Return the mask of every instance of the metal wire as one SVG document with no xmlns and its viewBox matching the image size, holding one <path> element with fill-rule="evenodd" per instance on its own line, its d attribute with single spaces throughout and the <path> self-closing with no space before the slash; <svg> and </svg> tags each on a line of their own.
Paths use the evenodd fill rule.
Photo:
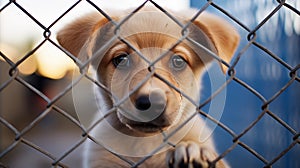
<svg viewBox="0 0 300 168">
<path fill-rule="evenodd" d="M 138 54 L 149 66 L 149 74 L 145 78 L 135 89 L 130 92 L 131 95 L 148 80 L 153 75 L 175 90 L 197 107 L 194 114 L 170 134 L 164 135 L 164 140 L 160 146 L 138 161 L 134 162 L 114 153 L 112 153 L 133 167 L 137 167 L 141 165 L 155 153 L 167 145 L 172 145 L 167 141 L 175 133 L 179 130 L 196 115 L 199 114 L 218 125 L 219 128 L 223 130 L 232 137 L 232 145 L 226 150 L 221 153 L 212 163 L 214 164 L 219 160 L 231 153 L 238 145 L 261 161 L 265 167 L 270 167 L 287 154 L 286 153 L 300 144 L 299 134 L 300 136 L 299 128 L 294 128 L 283 120 L 269 109 L 269 105 L 275 101 L 282 94 L 294 83 L 300 82 L 299 71 L 300 65 L 299 63 L 294 67 L 275 54 L 260 43 L 256 41 L 256 32 L 260 30 L 276 13 L 283 8 L 292 12 L 299 17 L 300 13 L 299 9 L 289 4 L 283 0 L 278 0 L 278 5 L 257 25 L 252 29 L 247 26 L 235 16 L 217 4 L 210 0 L 201 8 L 195 16 L 191 16 L 190 22 L 186 23 L 182 23 L 178 20 L 170 13 L 152 0 L 146 0 L 121 21 L 116 21 L 108 14 L 91 0 L 85 1 L 103 16 L 113 23 L 115 27 L 115 38 L 110 40 L 118 39 L 124 43 Z M 55 42 L 50 39 L 52 28 L 63 18 L 78 5 L 85 2 L 79 0 L 74 3 L 62 14 L 48 26 L 44 25 L 33 15 L 15 0 L 10 0 L 8 3 L 3 5 L 0 12 L 4 12 L 9 6 L 15 6 L 43 30 L 43 40 L 19 60 L 15 63 L 4 53 L 0 50 L 0 56 L 6 65 L 10 67 L 9 71 L 5 72 L 9 77 L 7 80 L 0 83 L 0 96 L 14 81 L 25 87 L 31 92 L 47 103 L 39 115 L 31 122 L 19 131 L 14 125 L 7 120 L 0 114 L 0 124 L 8 129 L 15 137 L 10 143 L 11 144 L 0 151 L 0 167 L 6 167 L 5 163 L 1 163 L 1 159 L 7 155 L 21 144 L 33 149 L 51 160 L 52 166 L 59 167 L 69 167 L 63 163 L 65 158 L 82 145 L 86 140 L 91 140 L 97 143 L 89 134 L 91 130 L 117 109 L 123 109 L 119 106 L 129 97 L 125 97 L 118 101 L 113 108 L 106 112 L 106 115 L 100 118 L 96 121 L 87 129 L 79 122 L 77 118 L 69 114 L 69 112 L 64 110 L 57 105 L 58 101 L 71 91 L 81 80 L 86 79 L 91 83 L 95 84 L 101 89 L 113 97 L 115 97 L 104 84 L 100 83 L 83 70 L 97 57 L 96 55 L 85 62 L 83 62 L 61 47 Z M 164 53 L 152 62 L 148 60 L 131 44 L 123 38 L 119 36 L 118 31 L 131 17 L 140 11 L 147 3 L 151 4 L 164 13 L 179 26 L 182 28 L 182 36 L 170 49 L 174 48 L 184 40 L 187 40 L 200 48 L 204 49 L 215 59 L 229 68 L 228 72 L 229 77 L 223 85 L 201 104 L 195 102 L 178 88 L 155 72 L 155 63 L 161 60 L 168 52 Z M 248 42 L 238 53 L 230 66 L 216 55 L 188 37 L 185 31 L 189 24 L 205 11 L 208 7 L 212 7 L 225 15 L 248 33 Z M 25 80 L 19 73 L 19 66 L 34 54 L 37 50 L 43 46 L 47 41 L 55 47 L 59 49 L 75 62 L 82 74 L 74 82 L 69 84 L 64 88 L 54 98 L 50 98 L 34 86 Z M 257 109 L 262 112 L 245 128 L 240 132 L 235 132 L 228 126 L 201 110 L 203 106 L 209 103 L 230 83 L 235 83 L 246 89 L 250 93 L 259 99 L 261 103 L 261 109 Z M 282 65 L 290 74 L 290 78 L 288 82 L 269 99 L 265 97 L 258 91 L 246 82 L 236 76 L 236 67 L 240 62 L 241 57 L 247 55 L 246 52 L 250 46 L 254 46 L 268 55 L 275 61 Z M 70 121 L 73 127 L 78 127 L 81 131 L 80 138 L 67 150 L 60 155 L 55 155 L 26 138 L 27 133 L 39 125 L 42 120 L 54 111 Z M 244 136 L 267 114 L 293 135 L 290 145 L 284 149 L 275 157 L 270 160 L 267 159 L 241 140 Z"/>
</svg>

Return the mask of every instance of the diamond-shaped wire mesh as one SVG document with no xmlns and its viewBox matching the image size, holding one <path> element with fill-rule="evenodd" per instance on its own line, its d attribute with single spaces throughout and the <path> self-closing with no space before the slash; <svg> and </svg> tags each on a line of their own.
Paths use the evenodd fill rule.
<svg viewBox="0 0 300 168">
<path fill-rule="evenodd" d="M 19 162 L 25 167 L 48 167 L 52 166 L 59 167 L 81 167 L 83 144 L 94 139 L 89 134 L 93 126 L 86 128 L 80 123 L 74 111 L 70 96 L 74 87 L 81 87 L 78 83 L 83 82 L 87 85 L 96 85 L 104 90 L 109 91 L 103 84 L 95 80 L 85 69 L 92 60 L 82 61 L 61 47 L 54 39 L 52 31 L 66 16 L 83 3 L 113 22 L 118 29 L 146 5 L 150 4 L 168 16 L 182 28 L 183 36 L 174 47 L 183 40 L 191 40 L 183 33 L 187 26 L 179 21 L 169 12 L 151 0 L 143 2 L 120 22 L 115 21 L 106 11 L 92 1 L 76 1 L 68 7 L 64 7 L 64 11 L 48 24 L 41 17 L 31 13 L 22 2 L 12 0 L 1 3 L 0 16 L 8 10 L 16 10 L 28 19 L 27 24 L 32 24 L 40 33 L 41 40 L 35 44 L 21 56 L 14 60 L 8 52 L 0 51 L 1 78 L 0 83 L 0 106 L 10 108 L 0 108 L 0 167 L 9 167 L 15 162 Z M 240 48 L 229 66 L 227 79 L 223 86 L 200 104 L 196 102 L 192 103 L 199 107 L 197 113 L 215 123 L 219 129 L 223 130 L 233 142 L 221 152 L 217 160 L 225 158 L 238 148 L 242 148 L 241 152 L 247 153 L 260 162 L 263 167 L 271 167 L 293 150 L 299 155 L 300 133 L 300 128 L 288 122 L 280 114 L 276 114 L 270 106 L 279 103 L 277 99 L 291 88 L 295 95 L 299 95 L 300 78 L 299 74 L 300 62 L 288 62 L 257 40 L 258 33 L 280 10 L 289 10 L 291 16 L 300 18 L 300 10 L 285 1 L 278 1 L 276 6 L 254 27 L 250 27 L 237 17 L 214 1 L 207 1 L 195 16 L 190 16 L 191 21 L 208 8 L 213 8 L 229 18 L 242 31 L 247 32 L 247 37 L 242 37 L 248 41 Z M 239 128 L 233 128 L 227 123 L 216 119 L 205 112 L 202 108 L 208 104 L 226 87 L 233 84 L 243 88 L 250 95 L 261 105 L 256 110 L 256 118 L 249 118 L 247 124 L 241 123 Z M 270 96 L 266 96 L 260 92 L 260 88 L 254 87 L 238 75 L 237 67 L 242 64 L 242 60 L 250 54 L 246 51 L 253 46 L 261 53 L 284 68 L 289 76 L 287 81 L 283 81 L 282 87 L 274 92 Z M 20 73 L 21 66 L 43 48 L 50 46 L 58 52 L 63 53 L 65 57 L 75 62 L 77 69 L 80 73 L 73 82 L 69 79 L 51 80 L 41 77 L 29 77 Z M 278 128 L 287 130 L 285 136 L 290 137 L 290 143 L 271 156 L 266 156 L 257 151 L 257 147 L 243 140 L 263 119 L 276 123 Z M 155 61 L 149 63 L 150 76 L 154 75 L 168 85 L 176 90 L 177 88 L 162 77 L 155 73 Z M 128 167 L 137 167 L 153 155 L 149 154 L 136 162 L 128 160 L 117 154 L 116 155 L 128 163 Z M 135 50 L 129 42 L 115 34 L 116 37 Z M 121 108 L 122 100 L 114 108 Z M 105 118 L 101 118 L 93 125 L 95 126 Z M 16 106 L 14 102 L 22 102 L 20 106 Z M 229 159 L 229 162 L 240 162 L 233 159 Z M 299 109 L 299 104 L 294 104 L 295 108 Z M 156 61 L 162 59 L 164 55 L 161 55 Z M 259 140 L 265 137 L 254 137 Z M 297 48 L 298 42 L 292 47 Z M 287 50 L 285 47 L 277 50 Z M 271 133 L 274 128 L 268 128 Z M 115 112 L 112 108 L 109 113 Z M 296 159 L 300 156 L 291 156 Z M 288 110 L 282 113 L 290 113 Z M 2 102 L 8 103 L 3 106 Z M 166 141 L 161 143 L 167 143 L 168 135 Z M 157 148 L 152 151 L 160 150 Z M 31 162 L 30 158 L 34 158 Z M 295 165 L 299 165 L 299 161 Z"/>
</svg>

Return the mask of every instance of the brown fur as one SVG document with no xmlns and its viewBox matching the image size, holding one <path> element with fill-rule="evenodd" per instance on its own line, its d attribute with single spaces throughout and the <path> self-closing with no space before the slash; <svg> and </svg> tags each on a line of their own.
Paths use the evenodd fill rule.
<svg viewBox="0 0 300 168">
<path fill-rule="evenodd" d="M 164 14 L 154 9 L 145 9 L 136 14 L 122 25 L 119 30 L 119 35 L 127 41 L 134 49 L 116 39 L 112 44 L 105 47 L 106 42 L 114 36 L 114 26 L 99 14 L 91 14 L 78 19 L 59 32 L 57 39 L 63 47 L 75 56 L 80 57 L 87 55 L 90 57 L 100 54 L 100 61 L 93 64 L 95 75 L 110 91 L 120 99 L 127 96 L 129 92 L 136 89 L 121 106 L 135 117 L 143 117 L 133 104 L 142 95 L 154 96 L 156 101 L 164 102 L 163 112 L 149 121 L 141 122 L 135 121 L 118 110 L 110 115 L 106 119 L 113 128 L 127 135 L 139 137 L 150 137 L 164 131 L 173 130 L 195 112 L 196 106 L 175 90 L 173 86 L 177 88 L 195 102 L 199 102 L 200 80 L 205 67 L 213 60 L 205 51 L 200 49 L 195 45 L 186 40 L 174 47 L 173 45 L 181 38 L 181 28 Z M 209 167 L 208 161 L 214 160 L 217 155 L 214 148 L 212 138 L 207 138 L 209 130 L 204 124 L 200 117 L 195 116 L 192 120 L 176 133 L 174 143 L 178 144 L 175 148 L 155 155 L 143 163 L 140 167 L 167 167 L 169 163 L 174 167 L 179 167 L 182 161 L 187 165 L 191 165 L 194 161 L 198 166 Z M 225 61 L 229 62 L 239 42 L 239 37 L 235 30 L 228 23 L 213 15 L 204 13 L 189 27 L 190 37 L 213 52 Z M 109 152 L 101 146 L 90 143 L 87 148 L 88 152 L 86 158 L 90 167 L 128 167 L 129 165 Z M 170 86 L 155 76 L 151 77 L 137 89 L 136 88 L 145 77 L 149 74 L 147 61 L 151 62 L 156 60 L 169 49 L 170 51 L 154 65 L 156 74 L 173 85 Z M 145 144 L 134 142 L 129 145 L 125 139 L 117 143 L 124 143 L 123 147 L 134 151 L 151 150 L 162 141 Z M 130 68 L 118 69 L 113 64 L 111 60 L 123 53 L 130 53 Z M 112 108 L 117 101 L 99 89 L 99 95 L 101 102 L 94 102 L 101 104 L 101 111 L 106 111 Z M 186 60 L 187 64 L 185 68 L 178 70 L 172 69 L 170 61 L 174 54 L 180 55 Z M 97 138 L 99 131 L 104 136 L 110 136 L 111 132 L 107 130 L 102 126 L 98 126 L 91 134 Z M 118 23 L 126 13 L 114 13 L 112 18 Z M 189 20 L 183 16 L 193 10 L 176 15 L 183 24 Z M 216 167 L 227 167 L 225 161 L 217 161 Z M 132 161 L 139 161 L 139 157 L 128 156 Z M 149 112 L 154 114 L 159 110 L 155 108 Z M 226 65 L 221 69 L 226 72 Z M 141 59 L 140 54 L 147 60 Z M 173 138 L 168 141 L 173 142 Z"/>
</svg>

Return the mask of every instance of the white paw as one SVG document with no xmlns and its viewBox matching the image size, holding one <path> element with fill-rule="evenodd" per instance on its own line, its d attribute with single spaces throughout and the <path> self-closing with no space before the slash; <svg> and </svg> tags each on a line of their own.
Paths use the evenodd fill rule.
<svg viewBox="0 0 300 168">
<path fill-rule="evenodd" d="M 167 157 L 167 163 L 169 167 L 170 168 L 206 168 L 213 167 L 215 166 L 210 164 L 217 156 L 214 151 L 200 145 L 194 142 L 190 141 L 188 142 L 182 142 L 177 145 L 176 145 L 175 149 L 168 152 Z M 215 167 L 220 168 L 226 167 L 225 165 L 222 161 L 218 161 Z"/>
</svg>

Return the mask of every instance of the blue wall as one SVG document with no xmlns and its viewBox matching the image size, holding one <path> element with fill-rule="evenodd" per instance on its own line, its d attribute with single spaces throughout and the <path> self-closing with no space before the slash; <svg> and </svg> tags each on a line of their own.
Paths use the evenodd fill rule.
<svg viewBox="0 0 300 168">
<path fill-rule="evenodd" d="M 290 79 L 288 70 L 283 66 L 255 46 L 251 46 L 243 55 L 236 68 L 236 73 L 237 77 L 245 82 L 260 93 L 264 98 L 269 99 L 285 85 Z M 288 14 L 298 16 L 287 9 L 282 9 L 257 32 L 257 42 L 261 44 L 278 56 L 287 63 L 293 67 L 300 64 L 300 36 L 292 29 L 287 29 L 285 25 L 289 20 L 284 17 Z M 253 94 L 243 87 L 235 82 L 231 82 L 227 87 L 226 102 L 221 121 L 237 134 L 241 133 L 261 112 L 262 101 Z M 246 134 L 240 140 L 253 149 L 266 159 L 270 161 L 291 144 L 293 136 L 289 131 L 270 116 L 266 115 Z M 276 1 L 261 0 L 259 5 L 256 1 L 213 1 L 218 5 L 223 7 L 230 13 L 241 20 L 247 26 L 252 29 L 261 21 L 261 19 L 275 7 Z M 295 82 L 273 102 L 269 105 L 269 110 L 274 113 L 298 132 L 300 131 L 300 82 Z M 249 152 L 241 147 L 237 146 L 226 158 L 232 167 L 263 167 L 264 163 L 255 157 Z M 276 167 L 300 167 L 300 144 L 295 144 L 297 145 L 272 166 Z M 214 132 L 214 136 L 217 142 L 217 147 L 219 152 L 223 152 L 232 145 L 232 137 L 222 129 L 217 127 Z M 238 52 L 247 44 L 247 32 L 236 24 L 231 22 L 238 30 L 241 35 L 241 43 L 239 47 Z M 204 87 L 202 93 L 204 99 L 211 94 L 211 90 L 209 80 L 209 76 L 205 74 L 204 81 Z M 191 7 L 201 8 L 207 1 L 191 0 Z M 208 11 L 227 18 L 213 7 L 209 7 Z M 219 68 L 216 63 L 212 68 L 213 71 Z M 202 110 L 207 111 L 210 106 L 205 106 Z M 298 76 L 300 74 L 298 69 Z"/>
</svg>

